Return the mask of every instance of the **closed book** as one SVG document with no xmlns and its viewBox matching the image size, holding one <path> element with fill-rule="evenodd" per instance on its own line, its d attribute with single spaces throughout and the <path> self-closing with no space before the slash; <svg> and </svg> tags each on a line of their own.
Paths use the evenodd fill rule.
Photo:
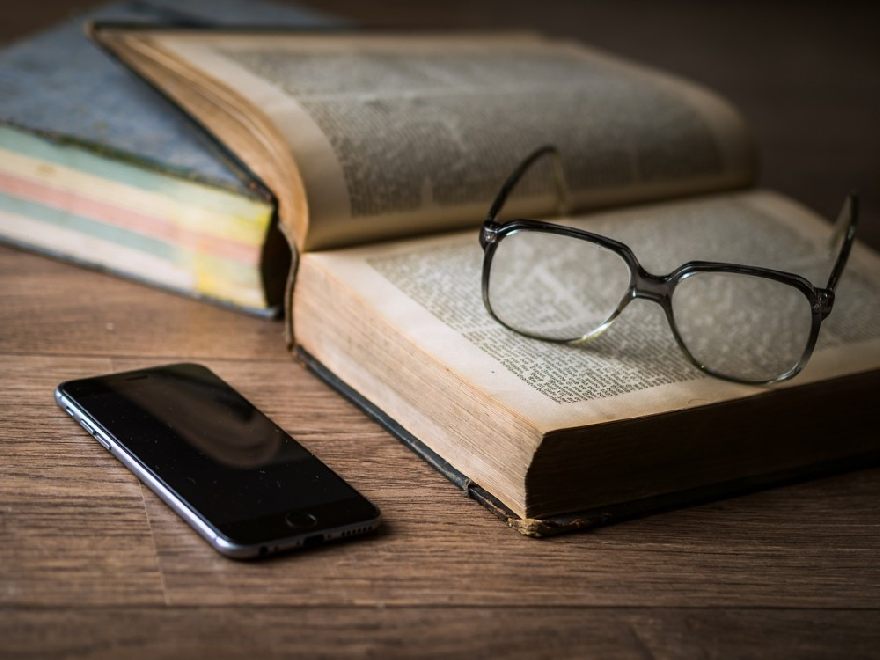
<svg viewBox="0 0 880 660">
<path fill-rule="evenodd" d="M 12 44 L 0 51 L 0 240 L 156 285 L 270 316 L 280 308 L 290 255 L 277 229 L 273 197 L 174 105 L 87 39 L 84 25 L 93 20 L 117 20 L 135 24 L 231 25 L 240 23 L 305 28 L 326 26 L 331 19 L 304 9 L 243 0 L 156 0 L 115 3 L 81 15 L 46 31 Z"/>
</svg>

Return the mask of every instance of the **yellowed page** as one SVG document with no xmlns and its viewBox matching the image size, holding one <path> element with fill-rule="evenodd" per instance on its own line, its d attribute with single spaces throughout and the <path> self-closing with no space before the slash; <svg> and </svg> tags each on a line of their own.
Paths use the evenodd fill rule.
<svg viewBox="0 0 880 660">
<path fill-rule="evenodd" d="M 767 386 L 745 386 L 705 376 L 687 361 L 674 341 L 661 308 L 648 301 L 634 300 L 603 336 L 583 346 L 559 345 L 521 336 L 500 326 L 485 313 L 480 293 L 481 252 L 475 231 L 439 237 L 303 255 L 303 260 L 351 289 L 354 296 L 373 309 L 413 348 L 413 359 L 432 359 L 543 432 L 683 409 L 764 392 Z M 697 259 L 740 262 L 801 273 L 823 286 L 831 265 L 827 250 L 830 226 L 799 205 L 769 192 L 749 192 L 674 202 L 586 216 L 569 222 L 628 242 L 647 269 L 658 274 L 669 272 L 685 261 Z M 788 383 L 770 387 L 785 387 L 880 367 L 880 257 L 857 244 L 840 287 L 833 312 L 823 325 L 817 349 L 804 372 Z"/>
<path fill-rule="evenodd" d="M 561 148 L 574 204 L 581 209 L 747 185 L 753 176 L 752 149 L 741 118 L 729 105 L 700 87 L 578 45 L 529 37 L 445 36 L 337 36 L 150 33 L 140 31 L 126 37 L 167 55 L 191 70 L 199 85 L 234 90 L 237 103 L 249 103 L 248 112 L 262 114 L 288 145 L 307 195 L 307 205 L 282 204 L 282 222 L 300 250 L 320 249 L 478 224 L 505 175 L 531 150 L 548 142 Z M 545 214 L 555 207 L 548 175 L 538 171 L 513 209 L 522 213 Z M 189 107 L 198 116 L 205 108 Z M 211 127 L 211 116 L 200 117 Z"/>
</svg>

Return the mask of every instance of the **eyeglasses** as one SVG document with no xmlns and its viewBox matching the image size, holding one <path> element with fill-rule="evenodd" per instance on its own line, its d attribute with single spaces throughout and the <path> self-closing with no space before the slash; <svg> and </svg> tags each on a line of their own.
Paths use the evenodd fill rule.
<svg viewBox="0 0 880 660">
<path fill-rule="evenodd" d="M 853 193 L 846 199 L 832 238 L 836 257 L 825 287 L 818 287 L 800 275 L 784 271 L 732 263 L 689 261 L 664 276 L 645 271 L 627 244 L 588 231 L 541 221 L 522 219 L 499 222 L 498 217 L 512 191 L 533 164 L 546 155 L 554 157 L 558 197 L 564 202 L 567 192 L 557 148 L 545 145 L 528 156 L 510 175 L 495 198 L 479 235 L 483 250 L 482 293 L 486 309 L 496 321 L 522 335 L 556 343 L 581 344 L 600 335 L 634 299 L 641 298 L 661 305 L 678 345 L 690 361 L 703 372 L 722 379 L 749 384 L 766 384 L 791 379 L 803 369 L 813 352 L 822 322 L 832 311 L 835 289 L 843 272 L 854 240 L 859 199 Z"/>
</svg>

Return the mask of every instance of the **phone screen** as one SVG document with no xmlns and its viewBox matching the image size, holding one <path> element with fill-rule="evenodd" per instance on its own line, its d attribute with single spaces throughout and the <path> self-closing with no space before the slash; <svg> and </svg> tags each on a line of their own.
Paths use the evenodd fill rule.
<svg viewBox="0 0 880 660">
<path fill-rule="evenodd" d="M 154 475 L 216 529 L 236 543 L 253 544 L 285 537 L 300 529 L 325 529 L 376 518 L 379 510 L 210 370 L 199 365 L 183 364 L 64 383 L 60 389 Z"/>
</svg>

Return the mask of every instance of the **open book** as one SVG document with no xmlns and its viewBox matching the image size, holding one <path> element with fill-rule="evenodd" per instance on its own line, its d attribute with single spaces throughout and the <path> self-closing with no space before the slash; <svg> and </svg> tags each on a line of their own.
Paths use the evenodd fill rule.
<svg viewBox="0 0 880 660">
<path fill-rule="evenodd" d="M 555 219 L 627 242 L 650 271 L 662 274 L 691 259 L 730 261 L 790 270 L 823 284 L 830 265 L 826 248 L 831 227 L 806 209 L 774 193 L 748 189 L 756 176 L 756 160 L 745 124 L 731 105 L 695 85 L 575 44 L 528 35 L 314 35 L 126 29 L 109 26 L 95 30 L 99 41 L 195 117 L 275 194 L 281 226 L 297 256 L 288 309 L 292 337 L 311 365 L 472 494 L 529 535 L 595 525 L 622 516 L 864 462 L 880 453 L 875 394 L 880 375 L 880 258 L 857 244 L 815 354 L 802 375 L 780 386 L 746 386 L 705 376 L 688 362 L 676 345 L 659 307 L 637 299 L 602 337 L 583 345 L 552 344 L 513 333 L 490 318 L 481 301 L 478 228 L 500 184 L 525 155 L 543 143 L 559 146 L 575 213 Z M 555 218 L 557 201 L 551 178 L 535 172 L 507 207 L 510 217 Z"/>
</svg>

